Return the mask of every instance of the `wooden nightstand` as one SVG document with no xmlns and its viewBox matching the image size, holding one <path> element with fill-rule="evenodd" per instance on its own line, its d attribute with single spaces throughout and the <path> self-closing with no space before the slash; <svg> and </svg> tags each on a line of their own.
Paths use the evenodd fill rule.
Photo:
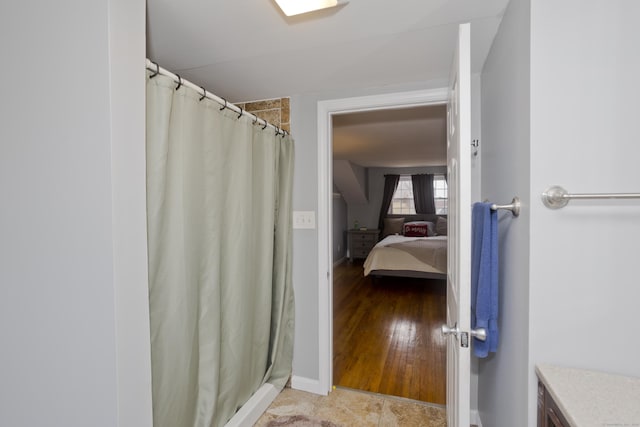
<svg viewBox="0 0 640 427">
<path fill-rule="evenodd" d="M 380 232 L 378 229 L 370 229 L 366 230 L 348 230 L 348 240 L 350 255 L 350 262 L 355 258 L 366 258 L 371 250 L 375 245 L 377 243 Z"/>
</svg>

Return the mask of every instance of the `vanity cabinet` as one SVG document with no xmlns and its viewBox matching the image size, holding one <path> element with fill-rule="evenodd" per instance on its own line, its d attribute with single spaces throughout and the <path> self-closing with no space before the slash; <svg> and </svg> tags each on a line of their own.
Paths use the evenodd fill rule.
<svg viewBox="0 0 640 427">
<path fill-rule="evenodd" d="M 537 427 L 570 427 L 570 424 L 566 420 L 558 406 L 542 382 L 538 382 L 538 417 Z"/>
<path fill-rule="evenodd" d="M 588 427 L 619 426 L 640 426 L 640 378 L 597 371 L 542 364 L 536 366 L 536 373 L 539 381 L 538 386 L 537 427 Z"/>
</svg>

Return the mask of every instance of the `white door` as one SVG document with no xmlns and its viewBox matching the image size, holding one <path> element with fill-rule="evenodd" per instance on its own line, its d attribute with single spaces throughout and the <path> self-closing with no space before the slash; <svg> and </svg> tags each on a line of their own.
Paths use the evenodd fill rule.
<svg viewBox="0 0 640 427">
<path fill-rule="evenodd" d="M 453 427 L 468 427 L 470 423 L 470 307 L 471 258 L 471 155 L 470 150 L 471 136 L 470 41 L 470 24 L 461 24 L 459 28 L 458 42 L 449 84 L 448 117 L 448 158 L 447 162 L 449 198 L 448 217 L 448 263 L 447 296 L 447 325 L 443 325 L 443 332 L 447 334 L 447 406 L 448 426 Z"/>
</svg>

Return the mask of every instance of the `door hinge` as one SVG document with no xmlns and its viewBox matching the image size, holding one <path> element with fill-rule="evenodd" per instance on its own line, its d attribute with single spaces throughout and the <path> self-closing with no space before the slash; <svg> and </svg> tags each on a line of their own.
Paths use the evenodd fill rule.
<svg viewBox="0 0 640 427">
<path fill-rule="evenodd" d="M 469 336 L 467 332 L 461 332 L 460 335 L 460 343 L 462 348 L 468 348 L 469 346 Z"/>
<path fill-rule="evenodd" d="M 471 145 L 473 148 L 473 155 L 476 156 L 478 155 L 479 139 L 473 139 L 471 143 Z"/>
</svg>

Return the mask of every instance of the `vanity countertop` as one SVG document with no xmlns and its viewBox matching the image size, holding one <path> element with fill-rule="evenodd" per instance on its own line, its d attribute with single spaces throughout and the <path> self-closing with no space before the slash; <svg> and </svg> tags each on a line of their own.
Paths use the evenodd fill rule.
<svg viewBox="0 0 640 427">
<path fill-rule="evenodd" d="M 594 371 L 548 365 L 537 365 L 536 370 L 539 379 L 545 386 L 569 423 L 573 427 L 640 427 L 640 378 L 617 375 Z"/>
</svg>

